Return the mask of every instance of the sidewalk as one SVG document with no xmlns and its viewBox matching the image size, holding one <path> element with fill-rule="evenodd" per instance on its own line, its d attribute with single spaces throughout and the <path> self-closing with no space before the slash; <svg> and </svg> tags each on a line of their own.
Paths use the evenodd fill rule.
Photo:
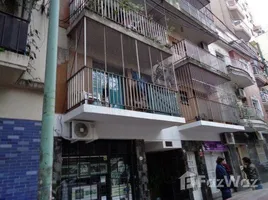
<svg viewBox="0 0 268 200">
<path fill-rule="evenodd" d="M 232 200 L 240 199 L 241 196 L 244 196 L 242 195 L 251 191 L 254 191 L 250 188 L 244 190 L 243 191 L 235 192 L 232 193 Z M 268 189 L 268 183 L 263 183 L 262 186 L 263 184 L 263 189 Z M 222 198 L 220 197 L 215 199 L 213 200 L 222 200 Z"/>
</svg>

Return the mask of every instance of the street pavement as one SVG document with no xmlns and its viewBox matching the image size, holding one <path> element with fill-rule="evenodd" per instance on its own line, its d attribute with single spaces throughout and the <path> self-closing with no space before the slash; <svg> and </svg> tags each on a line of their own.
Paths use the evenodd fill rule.
<svg viewBox="0 0 268 200">
<path fill-rule="evenodd" d="M 259 190 L 249 190 L 239 193 L 238 192 L 235 196 L 234 194 L 233 197 L 229 200 L 268 200 L 268 189 L 263 189 Z"/>
</svg>

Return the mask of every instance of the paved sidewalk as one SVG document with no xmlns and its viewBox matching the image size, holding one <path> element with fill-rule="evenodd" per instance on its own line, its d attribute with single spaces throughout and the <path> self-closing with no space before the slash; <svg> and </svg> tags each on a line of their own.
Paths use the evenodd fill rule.
<svg viewBox="0 0 268 200">
<path fill-rule="evenodd" d="M 261 190 L 256 190 L 254 191 L 250 188 L 243 190 L 244 191 L 234 192 L 232 194 L 232 198 L 229 200 L 268 200 L 268 183 L 263 183 L 263 189 Z M 215 200 L 222 200 L 222 197 L 214 199 Z"/>
</svg>

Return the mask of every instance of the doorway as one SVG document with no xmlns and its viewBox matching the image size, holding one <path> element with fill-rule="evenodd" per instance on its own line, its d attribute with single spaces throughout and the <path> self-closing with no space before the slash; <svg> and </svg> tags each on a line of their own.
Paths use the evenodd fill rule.
<svg viewBox="0 0 268 200">
<path fill-rule="evenodd" d="M 183 157 L 183 152 L 180 148 L 176 150 L 172 150 L 163 152 L 152 152 L 146 154 L 149 178 L 149 185 L 151 193 L 151 200 L 157 200 L 158 197 L 162 200 L 189 200 L 189 190 L 180 190 L 181 186 L 180 185 L 180 177 L 186 172 L 185 161 Z"/>
</svg>

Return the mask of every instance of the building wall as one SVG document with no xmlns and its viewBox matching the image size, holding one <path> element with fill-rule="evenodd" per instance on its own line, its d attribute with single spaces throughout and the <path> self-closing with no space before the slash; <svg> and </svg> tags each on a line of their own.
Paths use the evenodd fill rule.
<svg viewBox="0 0 268 200">
<path fill-rule="evenodd" d="M 37 200 L 38 175 L 39 157 L 40 135 L 41 125 L 40 121 L 30 120 L 14 119 L 0 118 L 0 133 L 1 137 L 0 144 L 0 180 L 0 199 L 25 200 Z"/>
</svg>

